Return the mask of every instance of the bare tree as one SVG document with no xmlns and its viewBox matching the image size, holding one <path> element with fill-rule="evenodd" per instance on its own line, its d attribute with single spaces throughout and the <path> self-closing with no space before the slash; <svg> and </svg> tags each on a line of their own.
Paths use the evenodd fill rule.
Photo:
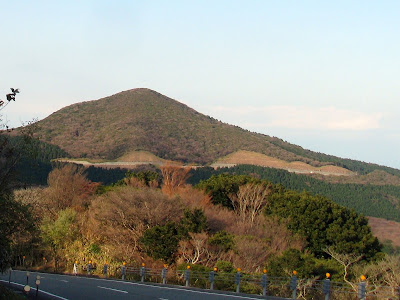
<svg viewBox="0 0 400 300">
<path fill-rule="evenodd" d="M 188 240 L 184 240 L 180 241 L 179 246 L 179 251 L 182 257 L 185 261 L 187 263 L 193 264 L 205 262 L 208 258 L 207 244 L 208 238 L 207 233 L 204 232 L 200 233 L 189 233 L 190 239 Z"/>
<path fill-rule="evenodd" d="M 400 285 L 400 257 L 396 256 L 386 255 L 384 259 L 364 265 L 357 266 L 355 270 L 358 273 L 367 276 L 369 285 L 368 294 L 376 296 L 379 299 L 389 297 L 389 293 L 395 299 L 398 295 L 398 288 Z"/>
<path fill-rule="evenodd" d="M 48 181 L 49 187 L 46 191 L 47 202 L 45 206 L 51 214 L 56 215 L 57 211 L 71 207 L 79 211 L 90 205 L 88 199 L 95 191 L 98 184 L 89 181 L 83 173 L 83 169 L 71 164 L 68 164 L 63 167 L 55 169 L 49 174 Z"/>
<path fill-rule="evenodd" d="M 341 265 L 343 266 L 344 275 L 343 276 L 344 281 L 351 286 L 354 291 L 357 291 L 357 285 L 353 283 L 348 280 L 349 270 L 350 266 L 358 262 L 362 259 L 363 255 L 349 254 L 344 254 L 338 253 L 331 247 L 326 247 L 325 252 L 329 255 Z"/>
<path fill-rule="evenodd" d="M 250 183 L 245 185 L 240 186 L 237 194 L 233 194 L 230 196 L 234 209 L 239 216 L 243 221 L 249 221 L 254 224 L 255 219 L 260 212 L 263 207 L 267 204 L 267 200 L 268 196 L 271 192 L 271 185 L 262 184 L 264 183 L 259 184 Z"/>
</svg>

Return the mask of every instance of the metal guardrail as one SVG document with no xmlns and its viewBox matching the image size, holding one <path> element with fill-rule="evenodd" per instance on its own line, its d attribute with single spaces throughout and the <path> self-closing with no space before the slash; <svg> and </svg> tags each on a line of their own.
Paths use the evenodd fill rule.
<svg viewBox="0 0 400 300">
<path fill-rule="evenodd" d="M 330 280 L 327 272 L 327 278 L 323 280 L 298 278 L 295 273 L 290 277 L 274 277 L 270 276 L 265 272 L 262 274 L 248 274 L 244 273 L 239 269 L 234 273 L 219 272 L 215 267 L 213 271 L 203 271 L 191 270 L 190 266 L 183 270 L 170 270 L 166 267 L 161 269 L 147 268 L 143 263 L 142 267 L 124 265 L 118 268 L 117 276 L 125 280 L 132 280 L 144 282 L 157 282 L 163 284 L 169 283 L 195 287 L 206 289 L 217 290 L 234 291 L 243 293 L 291 299 L 340 300 L 352 300 L 356 299 L 367 300 L 400 300 L 400 287 L 386 286 L 377 286 L 369 283 L 363 275 L 361 278 L 361 282 L 350 285 L 344 282 L 336 282 Z M 36 283 L 36 294 L 38 293 L 40 281 L 38 276 Z M 104 276 L 107 277 L 108 266 L 104 265 L 103 271 Z M 11 281 L 12 270 L 10 268 L 8 281 Z M 27 284 L 30 272 L 27 272 Z M 90 269 L 88 273 L 90 276 Z"/>
<path fill-rule="evenodd" d="M 297 278 L 296 274 L 290 277 L 272 277 L 265 274 L 250 274 L 242 273 L 239 268 L 236 273 L 226 273 L 215 270 L 210 272 L 191 270 L 189 266 L 186 270 L 181 270 L 171 271 L 166 268 L 160 269 L 147 268 L 143 265 L 142 267 L 126 266 L 121 266 L 121 277 L 124 281 L 127 278 L 144 282 L 154 282 L 171 283 L 208 289 L 213 289 L 233 291 L 245 293 L 289 298 L 294 299 L 301 297 L 305 299 L 344 300 L 350 299 L 373 300 L 389 299 L 392 300 L 396 299 L 400 300 L 400 287 L 378 286 L 369 285 L 365 279 L 358 283 L 353 284 L 354 288 L 345 282 L 336 282 L 332 281 L 328 278 L 323 280 L 301 279 Z"/>
</svg>

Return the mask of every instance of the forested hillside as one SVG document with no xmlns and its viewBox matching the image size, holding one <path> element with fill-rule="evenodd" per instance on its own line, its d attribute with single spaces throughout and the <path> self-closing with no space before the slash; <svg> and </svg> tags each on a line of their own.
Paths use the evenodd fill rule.
<svg viewBox="0 0 400 300">
<path fill-rule="evenodd" d="M 354 209 L 358 212 L 368 216 L 378 217 L 390 220 L 400 221 L 400 185 L 392 185 L 353 184 L 345 183 L 331 183 L 305 175 L 295 174 L 282 170 L 249 165 L 240 165 L 230 168 L 220 168 L 215 170 L 209 167 L 198 168 L 191 171 L 191 177 L 187 180 L 192 184 L 197 184 L 200 180 L 209 178 L 213 175 L 222 174 L 222 173 L 252 175 L 262 179 L 266 179 L 276 184 L 280 184 L 290 189 L 298 191 L 308 191 L 314 194 L 322 195 L 331 199 L 338 204 Z M 16 166 L 17 176 L 20 185 L 24 186 L 35 185 L 47 185 L 47 176 L 55 165 L 60 165 L 59 163 L 55 164 L 50 161 L 50 159 L 69 156 L 66 152 L 62 150 L 58 147 L 50 144 L 33 140 L 28 148 L 25 147 L 20 154 L 21 158 Z M 119 168 L 109 169 L 97 168 L 92 166 L 86 169 L 86 173 L 89 179 L 96 182 L 101 182 L 104 184 L 111 184 L 116 182 L 124 177 L 128 170 Z M 11 139 L 13 144 L 17 145 L 21 143 L 21 138 L 17 137 Z M 147 166 L 141 168 L 156 171 L 156 167 Z"/>
<path fill-rule="evenodd" d="M 15 154 L 18 158 L 15 167 L 15 174 L 18 184 L 25 186 L 34 185 L 47 185 L 47 178 L 53 167 L 52 168 L 51 160 L 57 158 L 69 156 L 66 152 L 55 145 L 49 144 L 27 136 L 9 136 L 9 144 L 15 149 Z"/>
<path fill-rule="evenodd" d="M 100 262 L 108 261 L 120 263 L 124 260 L 135 262 L 145 260 L 149 264 L 167 263 L 171 265 L 183 263 L 195 263 L 210 268 L 220 261 L 236 266 L 240 266 L 249 272 L 257 270 L 288 250 L 308 251 L 317 259 L 329 259 L 325 249 L 330 246 L 337 253 L 362 255 L 365 261 L 373 260 L 380 256 L 381 246 L 372 235 L 366 218 L 323 197 L 291 191 L 267 181 L 244 175 L 215 175 L 194 188 L 184 183 L 190 169 L 173 166 L 161 167 L 161 174 L 149 171 L 130 173 L 117 184 L 102 187 L 98 184 L 88 180 L 82 168 L 69 164 L 53 170 L 48 176 L 49 187 L 17 190 L 14 195 L 18 202 L 27 205 L 38 225 L 33 228 L 37 232 L 28 238 L 14 237 L 14 260 L 29 249 L 32 263 L 41 263 L 43 256 L 53 258 L 54 269 L 70 268 L 73 260 L 86 261 L 90 259 Z M 312 271 L 322 277 L 329 263 Z M 206 251 L 196 252 L 199 242 Z"/>
<path fill-rule="evenodd" d="M 335 202 L 346 207 L 352 208 L 359 213 L 369 216 L 383 218 L 391 220 L 400 221 L 400 186 L 391 186 L 389 185 L 383 186 L 356 184 L 335 184 L 316 179 L 309 176 L 296 174 L 281 170 L 248 165 L 242 165 L 229 168 L 220 168 L 216 170 L 212 168 L 201 168 L 191 171 L 192 176 L 188 179 L 190 183 L 196 184 L 211 177 L 212 175 L 225 174 L 252 175 L 258 178 L 268 180 L 276 184 L 280 184 L 289 189 L 299 191 L 305 191 L 324 196 L 331 199 Z"/>
</svg>

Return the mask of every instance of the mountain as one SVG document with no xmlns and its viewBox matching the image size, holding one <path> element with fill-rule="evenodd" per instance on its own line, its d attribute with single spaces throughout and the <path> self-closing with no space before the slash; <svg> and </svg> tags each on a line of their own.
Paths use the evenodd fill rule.
<svg viewBox="0 0 400 300">
<path fill-rule="evenodd" d="M 241 149 L 254 151 L 292 161 L 297 160 L 312 162 L 312 160 L 295 154 L 271 143 L 274 139 L 268 136 L 249 132 L 236 126 L 225 124 L 198 112 L 179 102 L 148 89 L 135 89 L 116 94 L 96 101 L 89 101 L 71 105 L 56 112 L 38 123 L 41 128 L 39 134 L 44 141 L 57 145 L 75 157 L 87 157 L 92 158 L 115 159 L 131 151 L 140 150 L 146 150 L 162 158 L 200 164 L 210 163 L 220 157 Z"/>
<path fill-rule="evenodd" d="M 293 164 L 310 173 L 314 173 L 315 168 L 321 172 L 333 169 L 326 166 L 336 166 L 332 175 L 365 175 L 375 170 L 379 170 L 400 178 L 400 170 L 332 156 L 307 150 L 274 137 L 249 131 L 238 127 L 221 122 L 211 117 L 204 115 L 181 103 L 149 89 L 140 88 L 122 92 L 102 99 L 74 104 L 57 111 L 38 123 L 39 127 L 37 134 L 41 140 L 58 146 L 75 158 L 82 158 L 112 160 L 117 160 L 121 157 L 129 157 L 131 153 L 146 151 L 162 159 L 178 161 L 189 164 L 209 165 L 218 161 L 223 162 L 223 158 L 236 152 L 243 159 L 243 153 L 263 154 L 263 158 L 279 160 L 288 170 Z M 229 163 L 235 162 L 230 158 Z"/>
</svg>

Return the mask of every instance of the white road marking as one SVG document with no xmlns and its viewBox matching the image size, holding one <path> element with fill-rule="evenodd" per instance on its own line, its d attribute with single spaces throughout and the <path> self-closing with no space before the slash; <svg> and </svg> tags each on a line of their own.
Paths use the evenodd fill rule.
<svg viewBox="0 0 400 300">
<path fill-rule="evenodd" d="M 69 300 L 69 299 L 53 294 L 49 292 L 47 292 L 41 289 L 39 289 L 39 292 L 42 293 L 58 298 L 62 300 Z M 24 287 L 25 285 L 13 282 L 9 282 L 12 284 Z M 2 282 L 8 283 L 8 281 L 4 280 L 0 280 Z"/>
<path fill-rule="evenodd" d="M 68 283 L 68 281 L 66 280 L 60 280 L 60 281 Z"/>
<path fill-rule="evenodd" d="M 131 282 L 124 282 L 122 283 L 128 284 L 144 286 L 156 288 L 163 289 L 175 290 L 188 292 L 192 293 L 196 293 L 208 295 L 215 295 L 225 297 L 237 298 L 242 299 L 250 299 L 255 300 L 260 299 L 262 298 L 256 298 L 252 297 L 235 295 L 219 293 L 208 292 L 195 290 L 179 288 L 172 287 L 160 286 L 150 285 L 137 283 Z M 118 282 L 122 282 L 120 281 L 115 281 Z"/>
<path fill-rule="evenodd" d="M 121 290 L 110 288 L 100 286 L 96 286 L 99 288 L 106 289 L 118 292 L 125 293 L 127 294 L 129 292 L 122 290 Z"/>
</svg>

